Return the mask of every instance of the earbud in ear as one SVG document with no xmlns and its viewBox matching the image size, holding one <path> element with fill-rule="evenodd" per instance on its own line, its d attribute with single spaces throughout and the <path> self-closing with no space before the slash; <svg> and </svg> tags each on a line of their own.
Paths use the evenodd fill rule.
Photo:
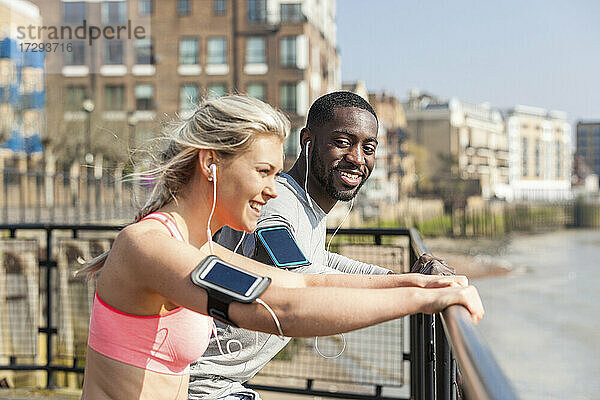
<svg viewBox="0 0 600 400">
<path fill-rule="evenodd" d="M 311 143 L 310 139 L 309 141 L 306 142 L 305 149 L 306 153 L 308 153 L 309 146 Z"/>
<path fill-rule="evenodd" d="M 209 170 L 210 168 L 211 173 L 208 178 L 209 181 L 212 181 L 214 176 L 216 176 L 216 172 L 217 168 L 216 163 L 215 165 L 214 163 L 209 165 Z"/>
</svg>

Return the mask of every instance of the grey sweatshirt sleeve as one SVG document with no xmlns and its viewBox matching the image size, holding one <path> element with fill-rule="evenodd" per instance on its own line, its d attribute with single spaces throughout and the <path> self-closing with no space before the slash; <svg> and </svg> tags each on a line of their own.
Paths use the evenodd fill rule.
<svg viewBox="0 0 600 400">
<path fill-rule="evenodd" d="M 359 274 L 376 274 L 383 275 L 388 274 L 390 270 L 379 266 L 368 264 L 337 254 L 338 253 L 327 252 L 328 266 L 329 267 L 344 273 Z"/>
</svg>

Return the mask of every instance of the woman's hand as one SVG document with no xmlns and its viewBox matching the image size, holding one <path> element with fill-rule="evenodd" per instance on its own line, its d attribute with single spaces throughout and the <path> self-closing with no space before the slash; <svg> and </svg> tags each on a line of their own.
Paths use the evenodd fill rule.
<svg viewBox="0 0 600 400">
<path fill-rule="evenodd" d="M 477 290 L 474 286 L 470 286 L 466 287 L 450 287 L 431 289 L 431 292 L 435 294 L 435 298 L 433 300 L 424 312 L 428 314 L 432 314 L 440 312 L 451 305 L 457 304 L 466 307 L 469 312 L 474 323 L 477 324 L 482 318 L 484 314 L 484 308 Z"/>
</svg>

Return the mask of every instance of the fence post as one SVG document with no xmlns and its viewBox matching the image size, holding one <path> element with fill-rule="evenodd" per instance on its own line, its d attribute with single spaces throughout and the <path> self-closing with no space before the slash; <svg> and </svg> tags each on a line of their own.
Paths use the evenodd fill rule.
<svg viewBox="0 0 600 400">
<path fill-rule="evenodd" d="M 27 191 L 28 187 L 27 170 L 27 159 L 22 156 L 18 156 L 17 163 L 17 169 L 19 177 L 19 198 L 20 222 L 25 222 L 25 210 L 27 203 Z"/>
<path fill-rule="evenodd" d="M 452 400 L 452 392 L 454 388 L 453 382 L 454 383 L 452 367 L 453 367 L 452 358 L 449 344 L 444 331 L 440 318 L 436 314 L 435 323 L 435 338 L 436 356 L 435 363 L 436 385 L 436 399 L 441 400 Z"/>
<path fill-rule="evenodd" d="M 51 152 L 45 152 L 45 161 L 44 165 L 45 169 L 44 174 L 45 203 L 46 208 L 49 210 L 53 210 L 54 206 L 54 185 L 55 163 L 55 158 Z"/>
<path fill-rule="evenodd" d="M 56 332 L 53 326 L 53 320 L 52 315 L 54 306 L 53 302 L 52 267 L 52 236 L 53 230 L 50 228 L 46 230 L 46 258 L 45 262 L 46 270 L 46 331 L 45 329 L 46 337 L 46 352 L 47 358 L 46 362 L 47 372 L 47 388 L 54 388 L 54 375 L 50 368 L 53 358 L 53 337 Z"/>
<path fill-rule="evenodd" d="M 77 215 L 74 219 L 78 222 L 80 221 L 80 203 L 82 200 L 80 184 L 80 166 L 78 162 L 74 161 L 71 167 L 69 176 L 70 194 L 70 202 L 69 206 L 73 207 L 73 213 Z"/>
</svg>

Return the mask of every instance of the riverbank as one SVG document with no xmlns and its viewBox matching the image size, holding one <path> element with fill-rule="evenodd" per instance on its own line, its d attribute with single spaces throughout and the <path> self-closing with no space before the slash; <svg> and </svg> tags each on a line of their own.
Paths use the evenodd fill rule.
<svg viewBox="0 0 600 400">
<path fill-rule="evenodd" d="M 425 238 L 424 241 L 427 247 L 432 254 L 443 259 L 450 265 L 455 268 L 457 274 L 465 275 L 471 279 L 506 275 L 522 267 L 513 264 L 500 258 L 505 252 L 510 239 L 509 235 L 504 237 L 495 239 L 463 239 L 439 237 L 435 238 Z"/>
</svg>

